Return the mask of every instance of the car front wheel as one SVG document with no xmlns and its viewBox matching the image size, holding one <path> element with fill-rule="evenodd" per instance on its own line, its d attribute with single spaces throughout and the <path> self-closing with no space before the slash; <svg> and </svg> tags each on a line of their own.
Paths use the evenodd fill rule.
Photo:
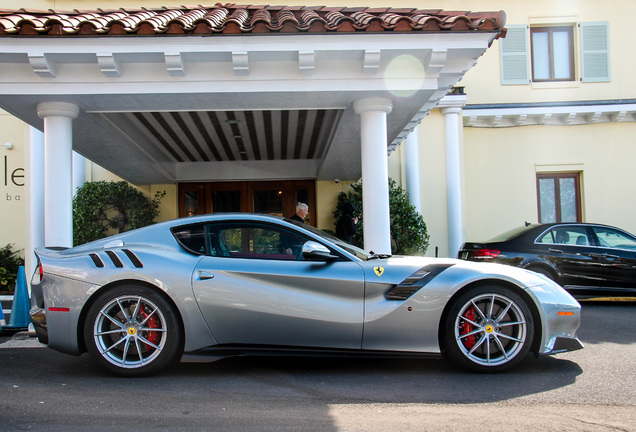
<svg viewBox="0 0 636 432">
<path fill-rule="evenodd" d="M 182 344 L 182 333 L 180 321 L 176 315 L 173 306 L 150 287 L 134 286 L 122 286 L 107 291 L 98 297 L 89 310 L 84 330 L 84 335 L 87 349 L 92 358 L 101 366 L 113 373 L 122 376 L 145 376 L 159 371 L 178 358 Z"/>
<path fill-rule="evenodd" d="M 525 301 L 512 290 L 504 286 L 493 285 L 471 288 L 455 299 L 448 312 L 444 325 L 443 342 L 445 354 L 453 361 L 464 368 L 480 372 L 498 372 L 519 363 L 528 353 L 534 337 L 534 327 L 532 315 Z"/>
</svg>

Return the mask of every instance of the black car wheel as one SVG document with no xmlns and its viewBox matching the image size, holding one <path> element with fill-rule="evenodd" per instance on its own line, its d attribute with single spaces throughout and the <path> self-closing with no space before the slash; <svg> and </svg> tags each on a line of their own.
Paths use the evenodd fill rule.
<svg viewBox="0 0 636 432">
<path fill-rule="evenodd" d="M 520 362 L 528 353 L 534 337 L 534 327 L 532 315 L 525 301 L 510 289 L 504 286 L 493 285 L 470 288 L 456 299 L 448 311 L 443 329 L 443 342 L 445 354 L 453 361 L 464 368 L 481 372 L 499 372 Z"/>
<path fill-rule="evenodd" d="M 85 340 L 88 352 L 97 363 L 111 372 L 123 376 L 143 376 L 157 372 L 165 367 L 171 362 L 178 359 L 182 344 L 182 327 L 173 307 L 160 295 L 148 287 L 129 285 L 109 290 L 98 297 L 89 310 L 84 330 Z"/>
</svg>

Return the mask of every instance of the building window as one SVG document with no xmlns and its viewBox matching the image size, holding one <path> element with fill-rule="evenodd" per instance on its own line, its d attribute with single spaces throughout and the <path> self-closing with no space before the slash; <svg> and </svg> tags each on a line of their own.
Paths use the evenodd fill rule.
<svg viewBox="0 0 636 432">
<path fill-rule="evenodd" d="M 553 173 L 549 174 L 537 174 L 537 187 L 539 218 L 539 223 L 568 222 L 581 222 L 581 210 L 580 177 L 578 173 Z"/>
<path fill-rule="evenodd" d="M 610 82 L 609 41 L 609 22 L 582 22 L 575 26 L 562 24 L 557 26 L 539 25 L 530 27 L 526 24 L 508 24 L 505 38 L 500 39 L 501 85 L 517 85 L 547 82 L 565 82 L 570 83 L 580 78 L 581 82 Z M 575 36 L 578 42 L 575 49 Z"/>
<path fill-rule="evenodd" d="M 561 26 L 557 27 L 531 27 L 532 71 L 532 80 L 535 82 L 558 81 L 574 81 L 574 59 L 573 28 L 569 26 Z"/>
</svg>

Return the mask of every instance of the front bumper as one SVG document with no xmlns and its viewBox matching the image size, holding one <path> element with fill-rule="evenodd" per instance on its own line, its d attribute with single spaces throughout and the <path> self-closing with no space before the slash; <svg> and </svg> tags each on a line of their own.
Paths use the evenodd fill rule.
<svg viewBox="0 0 636 432">
<path fill-rule="evenodd" d="M 568 337 L 556 337 L 554 341 L 553 347 L 548 351 L 543 352 L 539 355 L 552 355 L 572 351 L 579 350 L 584 348 L 584 344 L 576 337 L 572 338 Z"/>
</svg>

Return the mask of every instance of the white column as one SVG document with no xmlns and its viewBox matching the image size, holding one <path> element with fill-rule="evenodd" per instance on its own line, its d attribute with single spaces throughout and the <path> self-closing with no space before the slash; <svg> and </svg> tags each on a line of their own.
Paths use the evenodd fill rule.
<svg viewBox="0 0 636 432">
<path fill-rule="evenodd" d="M 85 158 L 81 155 L 73 151 L 72 155 L 73 177 L 73 197 L 76 193 L 78 188 L 82 187 L 86 180 Z"/>
<path fill-rule="evenodd" d="M 30 281 L 30 277 L 33 273 L 35 269 L 35 257 L 32 251 L 37 247 L 44 246 L 44 134 L 31 126 L 29 132 L 28 171 L 29 211 L 29 228 L 27 245 L 28 245 L 25 255 L 27 281 Z"/>
<path fill-rule="evenodd" d="M 406 177 L 406 185 L 409 196 L 410 203 L 414 206 L 417 212 L 421 214 L 420 166 L 419 161 L 419 140 L 418 127 L 416 127 L 408 136 L 405 143 L 405 155 L 406 159 L 405 163 Z"/>
<path fill-rule="evenodd" d="M 459 131 L 462 108 L 467 98 L 463 95 L 460 97 L 446 96 L 440 104 L 442 114 L 444 115 L 445 125 L 447 202 L 448 216 L 449 242 L 449 257 L 456 257 L 459 250 L 463 242 L 463 221 L 462 198 L 461 169 L 461 157 L 460 140 Z"/>
<path fill-rule="evenodd" d="M 387 132 L 387 115 L 392 109 L 392 100 L 383 98 L 369 98 L 354 101 L 354 110 L 361 116 L 361 151 L 362 173 L 364 228 L 363 236 L 365 249 L 377 253 L 391 253 L 388 171 Z"/>
<path fill-rule="evenodd" d="M 60 246 L 71 247 L 73 243 L 72 228 L 72 198 L 73 194 L 72 183 L 72 121 L 79 115 L 79 107 L 73 104 L 62 102 L 43 102 L 37 105 L 38 114 L 44 121 L 44 238 L 46 246 Z"/>
</svg>

